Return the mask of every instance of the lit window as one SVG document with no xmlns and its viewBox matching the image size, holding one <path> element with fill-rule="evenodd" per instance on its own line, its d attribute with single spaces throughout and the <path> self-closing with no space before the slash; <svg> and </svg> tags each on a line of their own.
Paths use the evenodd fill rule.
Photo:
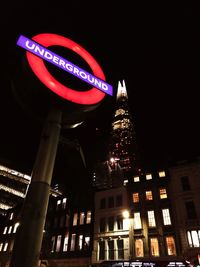
<svg viewBox="0 0 200 267">
<path fill-rule="evenodd" d="M 126 186 L 128 182 L 127 178 L 126 181 L 125 179 L 123 185 Z"/>
<path fill-rule="evenodd" d="M 76 213 L 75 212 L 73 219 L 73 226 L 77 225 L 78 218 L 78 214 Z"/>
<path fill-rule="evenodd" d="M 142 227 L 141 221 L 140 212 L 136 212 L 135 214 L 134 212 L 134 229 L 141 229 Z"/>
<path fill-rule="evenodd" d="M 200 247 L 200 230 L 191 230 L 193 231 L 188 231 L 187 233 L 189 246 L 192 247 Z"/>
<path fill-rule="evenodd" d="M 68 249 L 68 244 L 69 238 L 68 234 L 67 234 L 64 239 L 63 247 L 63 251 L 67 251 Z"/>
<path fill-rule="evenodd" d="M 84 250 L 88 250 L 90 245 L 90 236 L 85 236 L 84 249 Z"/>
<path fill-rule="evenodd" d="M 153 198 L 152 191 L 146 191 L 146 200 L 153 200 Z"/>
<path fill-rule="evenodd" d="M 10 220 L 12 220 L 14 215 L 13 211 L 10 215 L 9 221 Z"/>
<path fill-rule="evenodd" d="M 91 211 L 87 211 L 86 221 L 86 225 L 87 224 L 91 223 Z"/>
<path fill-rule="evenodd" d="M 70 250 L 73 251 L 75 250 L 75 244 L 76 238 L 76 234 L 72 234 L 71 239 L 71 243 Z"/>
<path fill-rule="evenodd" d="M 136 257 L 144 257 L 143 241 L 142 239 L 141 239 L 136 239 L 135 242 L 135 251 Z"/>
<path fill-rule="evenodd" d="M 80 225 L 84 224 L 85 213 L 83 212 L 81 212 L 80 215 Z"/>
<path fill-rule="evenodd" d="M 13 233 L 16 233 L 17 229 L 19 226 L 19 222 L 15 223 L 13 231 Z"/>
<path fill-rule="evenodd" d="M 7 241 L 4 246 L 3 251 L 7 251 L 8 245 Z"/>
<path fill-rule="evenodd" d="M 139 193 L 133 193 L 132 198 L 133 196 L 133 203 L 138 203 L 139 201 Z"/>
<path fill-rule="evenodd" d="M 57 208 L 56 206 L 57 210 L 59 208 L 61 204 L 61 200 L 58 200 L 57 203 Z"/>
<path fill-rule="evenodd" d="M 176 253 L 176 250 L 174 237 L 172 236 L 168 236 L 167 238 L 166 236 L 166 241 L 167 251 L 168 255 L 174 255 L 175 257 Z"/>
<path fill-rule="evenodd" d="M 159 177 L 165 177 L 166 176 L 165 171 L 160 171 L 159 173 Z"/>
<path fill-rule="evenodd" d="M 134 182 L 139 182 L 140 181 L 140 177 L 138 176 L 134 176 L 136 177 L 133 177 Z"/>
<path fill-rule="evenodd" d="M 4 227 L 3 235 L 4 234 L 6 234 L 7 230 L 8 227 Z"/>
<path fill-rule="evenodd" d="M 152 174 L 146 174 L 146 180 L 151 180 L 152 178 Z"/>
<path fill-rule="evenodd" d="M 150 238 L 150 243 L 151 255 L 154 256 L 159 256 L 159 246 L 158 239 L 156 238 Z"/>
<path fill-rule="evenodd" d="M 67 198 L 64 198 L 62 201 L 62 208 L 65 209 L 66 207 Z"/>
<path fill-rule="evenodd" d="M 60 235 L 58 235 L 57 238 L 56 248 L 56 252 L 59 252 L 60 251 L 61 243 L 62 236 Z"/>
<path fill-rule="evenodd" d="M 160 188 L 159 192 L 160 194 L 160 199 L 163 199 L 167 198 L 167 192 L 165 188 Z"/>
<path fill-rule="evenodd" d="M 83 246 L 83 235 L 79 235 L 78 245 L 78 249 L 81 250 L 82 250 Z"/>
<path fill-rule="evenodd" d="M 12 231 L 12 226 L 10 226 L 8 232 L 9 235 Z"/>
<path fill-rule="evenodd" d="M 162 212 L 164 225 L 171 225 L 171 220 L 170 216 L 169 209 L 162 209 Z"/>
<path fill-rule="evenodd" d="M 148 216 L 148 223 L 149 227 L 155 227 L 156 225 L 154 211 L 152 210 L 147 212 Z"/>
<path fill-rule="evenodd" d="M 0 251 L 2 251 L 3 245 L 3 243 L 0 243 Z"/>
<path fill-rule="evenodd" d="M 55 242 L 55 236 L 52 236 L 51 241 L 51 252 L 54 252 Z"/>
</svg>

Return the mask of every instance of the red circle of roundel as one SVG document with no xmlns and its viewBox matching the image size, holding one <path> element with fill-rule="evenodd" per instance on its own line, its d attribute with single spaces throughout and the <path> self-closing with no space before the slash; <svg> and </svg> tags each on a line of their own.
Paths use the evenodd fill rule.
<svg viewBox="0 0 200 267">
<path fill-rule="evenodd" d="M 77 91 L 63 85 L 54 78 L 48 71 L 42 59 L 35 55 L 29 52 L 26 52 L 27 59 L 31 68 L 40 81 L 45 84 L 48 88 L 58 95 L 66 100 L 71 101 L 78 104 L 87 105 L 97 104 L 99 102 L 105 97 L 105 93 L 99 90 L 94 87 L 89 90 L 82 92 Z M 32 39 L 45 47 L 53 46 L 58 45 L 56 46 L 61 46 L 70 49 L 81 56 L 88 64 L 92 70 L 95 76 L 105 81 L 105 77 L 103 72 L 99 65 L 93 57 L 83 48 L 79 45 L 73 41 L 65 37 L 55 34 L 38 34 L 32 38 Z"/>
</svg>

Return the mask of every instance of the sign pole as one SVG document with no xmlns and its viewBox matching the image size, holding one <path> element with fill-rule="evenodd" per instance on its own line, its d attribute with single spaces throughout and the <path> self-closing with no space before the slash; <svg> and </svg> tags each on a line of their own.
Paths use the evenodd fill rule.
<svg viewBox="0 0 200 267">
<path fill-rule="evenodd" d="M 49 200 L 50 188 L 54 166 L 61 128 L 62 112 L 56 109 L 51 109 L 48 114 L 47 119 L 44 125 L 43 131 L 41 136 L 39 148 L 33 170 L 31 182 L 29 186 L 23 207 L 20 221 L 20 225 L 17 232 L 12 255 L 11 260 L 10 267 L 38 267 L 39 260 L 42 242 L 48 204 Z"/>
</svg>

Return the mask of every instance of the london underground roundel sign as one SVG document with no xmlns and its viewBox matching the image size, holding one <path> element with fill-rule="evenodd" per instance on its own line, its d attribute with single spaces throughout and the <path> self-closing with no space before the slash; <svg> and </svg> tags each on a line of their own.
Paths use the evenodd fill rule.
<svg viewBox="0 0 200 267">
<path fill-rule="evenodd" d="M 39 34 L 30 39 L 22 35 L 21 35 L 17 41 L 17 45 L 27 50 L 26 56 L 29 64 L 32 70 L 42 83 L 55 93 L 66 100 L 79 104 L 86 105 L 91 105 L 99 103 L 104 97 L 105 93 L 111 95 L 113 94 L 113 90 L 112 86 L 105 82 L 105 76 L 101 68 L 95 59 L 82 47 L 73 41 L 65 37 L 55 34 Z M 77 91 L 70 88 L 62 84 L 53 77 L 49 72 L 44 64 L 44 60 L 45 60 L 68 72 L 91 85 L 92 85 L 92 89 L 85 91 Z M 67 48 L 71 50 L 79 55 L 87 62 L 94 74 L 95 75 L 91 74 L 77 66 L 72 63 L 64 58 L 46 48 L 50 46 L 61 46 Z"/>
</svg>

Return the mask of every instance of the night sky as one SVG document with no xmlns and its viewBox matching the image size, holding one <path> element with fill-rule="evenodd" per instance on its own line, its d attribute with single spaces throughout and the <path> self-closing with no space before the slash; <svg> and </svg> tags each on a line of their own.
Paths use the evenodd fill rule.
<svg viewBox="0 0 200 267">
<path fill-rule="evenodd" d="M 113 85 L 115 94 L 119 80 L 125 80 L 139 147 L 145 164 L 149 166 L 154 166 L 178 160 L 189 159 L 200 155 L 200 138 L 199 121 L 200 109 L 198 92 L 200 83 L 199 44 L 199 37 L 200 31 L 198 26 L 199 16 L 196 7 L 189 4 L 157 5 L 150 3 L 141 4 L 130 1 L 91 1 L 74 1 L 63 5 L 61 0 L 53 4 L 39 3 L 26 3 L 26 5 L 17 3 L 8 4 L 1 11 L 1 67 L 0 78 L 1 82 L 0 109 L 1 126 L 0 135 L 0 159 L 11 163 L 11 166 L 18 166 L 22 170 L 31 172 L 37 151 L 42 127 L 42 123 L 38 121 L 21 107 L 11 85 L 11 79 L 17 75 L 19 66 L 19 59 L 23 52 L 16 44 L 19 35 L 23 34 L 29 38 L 40 33 L 54 33 L 62 35 L 76 42 L 86 49 L 98 62 L 103 70 L 108 83 Z M 79 139 L 89 167 L 93 166 L 94 161 L 104 159 L 115 101 L 115 97 L 106 96 L 99 107 L 87 117 L 83 125 L 74 130 L 62 130 L 62 136 Z M 73 162 L 70 151 L 67 155 L 69 164 Z"/>
</svg>

